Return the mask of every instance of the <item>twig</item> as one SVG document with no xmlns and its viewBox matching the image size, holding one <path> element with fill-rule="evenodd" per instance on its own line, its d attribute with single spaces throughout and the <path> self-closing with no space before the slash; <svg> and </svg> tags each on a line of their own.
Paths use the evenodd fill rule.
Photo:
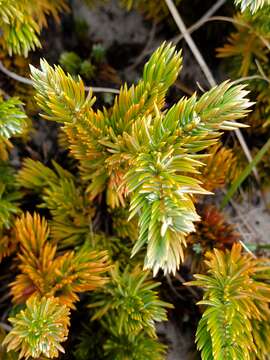
<svg viewBox="0 0 270 360">
<path fill-rule="evenodd" d="M 175 22 L 183 36 L 185 40 L 189 46 L 193 54 L 201 68 L 207 80 L 211 87 L 213 87 L 217 85 L 213 75 L 205 61 L 202 55 L 187 29 L 173 1 L 174 0 L 165 0 L 166 3 L 175 21 Z M 252 157 L 250 151 L 240 130 L 236 128 L 235 132 L 239 142 L 249 162 L 252 162 Z M 252 171 L 259 185 L 260 183 L 260 179 L 256 167 L 253 167 Z"/>
<path fill-rule="evenodd" d="M 247 28 L 253 31 L 267 48 L 270 50 L 270 43 L 261 35 L 256 32 L 254 32 L 254 30 L 251 26 L 246 23 L 236 19 L 230 17 L 222 16 L 213 16 L 203 19 L 201 18 L 200 20 L 189 28 L 188 31 L 193 30 L 190 32 L 197 30 L 206 23 L 208 22 L 217 21 L 221 21 L 228 22 Z M 172 40 L 173 42 L 173 40 L 177 41 L 177 39 L 181 36 L 182 36 L 180 40 L 184 37 L 181 35 Z M 191 28 L 195 27 L 194 28 L 194 29 Z"/>
<path fill-rule="evenodd" d="M 211 17 L 226 1 L 227 0 L 219 0 L 208 10 L 207 11 L 201 18 L 187 29 L 187 32 L 191 33 L 198 29 L 206 23 Z M 177 44 L 182 38 L 183 40 L 183 36 L 184 35 L 180 34 L 171 39 L 170 42 L 172 42 L 175 44 Z M 154 48 L 149 49 L 145 55 L 149 55 L 150 54 L 156 50 L 156 47 Z"/>
<path fill-rule="evenodd" d="M 232 83 L 235 85 L 242 82 L 258 79 L 263 80 L 269 83 L 270 85 L 270 79 L 266 78 L 268 77 L 257 75 L 251 75 L 253 76 L 249 76 L 243 77 L 233 81 Z"/>
<path fill-rule="evenodd" d="M 262 77 L 265 81 L 270 82 L 269 78 L 268 78 L 263 69 L 258 59 L 255 59 L 255 62 L 257 66 L 259 72 Z"/>
<path fill-rule="evenodd" d="M 247 252 L 254 258 L 256 259 L 257 257 L 245 244 L 242 240 L 239 240 L 239 242 L 245 250 Z"/>
<path fill-rule="evenodd" d="M 139 55 L 132 64 L 125 68 L 125 71 L 130 71 L 136 68 L 143 60 L 148 54 L 150 45 L 151 45 L 155 36 L 156 30 L 156 22 L 154 22 L 150 32 L 148 40 L 143 49 L 140 53 Z M 151 52 L 152 54 L 152 51 Z"/>
<path fill-rule="evenodd" d="M 94 87 L 88 86 L 90 87 L 85 86 L 85 91 L 89 91 L 91 89 L 93 92 L 98 93 L 108 93 L 119 94 L 120 92 L 120 90 L 111 88 L 103 87 Z"/>
<path fill-rule="evenodd" d="M 2 72 L 9 77 L 19 82 L 32 86 L 33 84 L 33 82 L 29 79 L 21 76 L 11 71 L 4 67 L 3 63 L 0 60 L 0 71 Z"/>
<path fill-rule="evenodd" d="M 11 294 L 8 292 L 6 292 L 0 299 L 0 303 L 2 303 L 8 299 L 10 296 L 11 298 Z"/>
<path fill-rule="evenodd" d="M 212 16 L 226 1 L 227 0 L 219 0 L 211 7 L 209 9 L 199 20 L 187 29 L 188 33 L 191 34 L 198 29 L 208 21 Z M 172 39 L 172 43 L 173 42 L 176 44 L 184 38 L 183 34 L 181 34 Z"/>
<path fill-rule="evenodd" d="M 176 88 L 180 89 L 181 91 L 190 96 L 194 95 L 193 94 L 193 91 L 190 89 L 184 84 L 177 79 L 175 83 Z"/>
<path fill-rule="evenodd" d="M 220 16 L 214 16 L 210 18 L 206 21 L 225 21 L 233 23 L 240 26 L 245 27 L 253 31 L 260 39 L 266 47 L 270 50 L 270 45 L 268 41 L 261 35 L 256 32 L 254 32 L 254 30 L 251 26 L 244 22 L 240 21 L 239 20 L 228 17 Z"/>
<path fill-rule="evenodd" d="M 249 29 L 254 31 L 254 30 L 251 26 L 246 23 L 230 17 L 220 16 L 210 16 L 219 9 L 225 2 L 224 0 L 220 0 L 215 4 L 196 22 L 188 28 L 187 27 L 187 32 L 190 34 L 197 30 L 208 22 L 217 21 L 224 21 L 228 22 L 245 27 Z M 261 35 L 257 33 L 255 33 L 265 46 L 270 50 L 270 43 Z M 174 37 L 170 40 L 169 41 L 174 43 L 175 44 L 176 44 L 185 37 L 181 34 Z M 157 49 L 156 48 L 156 47 L 149 49 L 145 55 L 149 55 L 150 54 Z"/>
<path fill-rule="evenodd" d="M 186 287 L 189 292 L 197 299 L 201 298 L 200 297 L 198 293 L 192 288 L 188 286 Z M 176 273 L 175 276 L 175 278 L 183 284 L 187 282 L 186 281 L 179 273 Z"/>
<path fill-rule="evenodd" d="M 214 87 L 216 84 L 215 80 L 209 68 L 199 50 L 197 46 L 193 40 L 184 23 L 173 1 L 171 0 L 165 0 L 166 3 L 170 11 L 173 18 L 174 18 L 175 22 L 187 43 L 201 68 L 205 76 L 211 87 Z"/>
<path fill-rule="evenodd" d="M 177 297 L 182 300 L 184 300 L 184 297 L 178 293 L 174 286 L 173 285 L 170 277 L 167 273 L 166 278 L 167 282 L 170 288 L 175 295 Z"/>
<path fill-rule="evenodd" d="M 0 71 L 2 72 L 9 77 L 19 82 L 23 83 L 27 85 L 33 86 L 33 81 L 30 79 L 19 75 L 13 72 L 12 72 L 5 67 L 1 61 L 0 62 Z M 110 88 L 104 87 L 87 87 L 86 85 L 85 90 L 85 91 L 89 91 L 91 88 L 93 92 L 100 93 L 110 93 L 119 94 L 120 91 L 117 89 Z"/>
<path fill-rule="evenodd" d="M 0 326 L 5 330 L 9 332 L 12 330 L 12 327 L 9 325 L 5 323 L 1 322 L 0 321 Z"/>
</svg>

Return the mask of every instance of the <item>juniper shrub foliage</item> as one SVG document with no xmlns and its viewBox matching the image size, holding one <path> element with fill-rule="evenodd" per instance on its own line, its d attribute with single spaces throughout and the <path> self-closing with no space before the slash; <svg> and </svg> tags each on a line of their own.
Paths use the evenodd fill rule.
<svg viewBox="0 0 270 360">
<path fill-rule="evenodd" d="M 204 203 L 206 197 L 220 192 L 237 180 L 242 171 L 235 151 L 222 143 L 221 134 L 253 123 L 259 115 L 263 117 L 263 136 L 267 135 L 269 91 L 268 74 L 269 0 L 244 1 L 234 0 L 241 12 L 235 15 L 236 30 L 228 39 L 228 43 L 218 50 L 218 57 L 230 58 L 230 73 L 232 78 L 251 76 L 249 87 L 227 79 L 209 90 L 179 98 L 173 103 L 166 102 L 169 90 L 176 82 L 182 67 L 182 53 L 170 43 L 161 44 L 145 64 L 140 79 L 131 86 L 124 83 L 110 107 L 100 107 L 91 89 L 87 92 L 80 74 L 86 79 L 92 79 L 96 73 L 95 64 L 103 63 L 106 54 L 102 46 L 95 45 L 91 56 L 84 61 L 76 52 L 64 52 L 60 57 L 60 65 L 51 65 L 43 58 L 38 66 L 31 66 L 31 77 L 35 93 L 35 100 L 45 121 L 58 123 L 60 144 L 68 154 L 68 160 L 60 164 L 54 159 L 46 163 L 36 158 L 23 158 L 18 170 L 11 155 L 12 148 L 23 146 L 19 139 L 29 131 L 31 119 L 26 116 L 23 102 L 17 97 L 10 97 L 4 90 L 0 95 L 0 255 L 4 296 L 0 303 L 4 313 L 0 326 L 0 354 L 3 359 L 39 359 L 60 358 L 64 352 L 74 359 L 149 360 L 166 359 L 167 346 L 157 337 L 156 324 L 168 320 L 168 311 L 172 312 L 173 305 L 161 296 L 162 281 L 176 274 L 184 263 L 191 273 L 201 271 L 186 286 L 197 286 L 203 291 L 202 300 L 198 302 L 201 315 L 195 341 L 203 360 L 265 360 L 269 351 L 269 325 L 270 277 L 269 260 L 247 253 L 238 242 L 240 236 L 218 208 Z M 65 0 L 40 0 L 36 1 L 0 0 L 0 43 L 5 56 L 25 55 L 41 46 L 40 31 L 48 26 L 48 16 L 59 22 L 60 13 L 70 11 Z M 121 5 L 127 9 L 137 9 L 154 22 L 163 21 L 169 14 L 166 2 L 123 1 Z M 77 319 L 81 322 L 78 333 L 72 323 Z M 97 1 L 86 1 L 94 7 Z M 249 108 L 257 100 L 254 111 Z"/>
</svg>

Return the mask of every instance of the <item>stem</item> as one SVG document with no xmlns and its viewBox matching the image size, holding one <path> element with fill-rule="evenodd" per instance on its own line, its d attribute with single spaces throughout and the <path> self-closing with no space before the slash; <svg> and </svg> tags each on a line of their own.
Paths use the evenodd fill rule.
<svg viewBox="0 0 270 360">
<path fill-rule="evenodd" d="M 248 248 L 242 240 L 239 240 L 239 242 L 245 250 L 247 252 L 254 258 L 256 259 L 257 258 L 255 254 Z"/>
<path fill-rule="evenodd" d="M 0 327 L 1 327 L 6 331 L 10 332 L 12 329 L 13 328 L 9 325 L 5 323 L 1 322 L 0 323 Z"/>
<path fill-rule="evenodd" d="M 258 79 L 263 80 L 269 83 L 270 85 L 270 79 L 266 78 L 268 77 L 257 75 L 253 75 L 249 76 L 243 77 L 233 81 L 234 86 L 235 85 L 239 83 L 247 81 L 254 80 Z"/>
<path fill-rule="evenodd" d="M 187 289 L 196 299 L 199 299 L 200 297 L 198 293 L 192 288 L 188 286 Z M 174 276 L 180 283 L 185 284 L 186 282 L 184 278 L 178 273 L 177 272 Z"/>
<path fill-rule="evenodd" d="M 256 32 L 254 32 L 254 28 L 253 28 L 245 22 L 229 17 L 223 16 L 211 16 L 213 17 L 208 17 L 202 18 L 196 23 L 189 28 L 188 31 L 192 32 L 199 29 L 203 25 L 208 22 L 216 21 L 220 21 L 229 22 L 249 29 L 253 31 L 255 35 L 259 38 L 266 47 L 270 50 L 270 45 L 268 41 L 261 35 Z M 180 41 L 184 37 L 181 35 L 174 39 L 177 43 L 178 41 L 178 37 Z"/>
<path fill-rule="evenodd" d="M 30 79 L 19 75 L 13 72 L 12 72 L 6 68 L 5 67 L 1 61 L 0 62 L 0 71 L 2 72 L 9 77 L 19 82 L 23 83 L 27 85 L 33 86 L 33 81 Z M 104 87 L 87 87 L 86 85 L 85 90 L 85 91 L 89 91 L 91 89 L 94 91 L 92 92 L 101 93 L 111 93 L 118 94 L 121 92 L 117 89 L 110 88 Z"/>
<path fill-rule="evenodd" d="M 176 296 L 177 297 L 182 300 L 184 300 L 184 297 L 178 293 L 174 286 L 173 287 L 172 281 L 169 275 L 167 273 L 166 278 L 167 282 L 169 286 L 172 291 Z"/>
<path fill-rule="evenodd" d="M 17 81 L 25 84 L 30 85 L 32 86 L 33 84 L 32 80 L 29 79 L 19 75 L 15 73 L 10 71 L 6 68 L 4 66 L 2 62 L 0 60 L 0 71 L 2 72 L 9 77 Z"/>
<path fill-rule="evenodd" d="M 209 9 L 199 20 L 187 29 L 190 35 L 191 34 L 198 29 L 208 21 L 210 20 L 212 15 L 227 1 L 225 0 L 219 0 L 210 8 Z M 181 35 L 176 36 L 172 41 L 176 44 L 184 38 L 183 34 L 179 34 Z"/>
<path fill-rule="evenodd" d="M 183 36 L 190 48 L 193 54 L 201 68 L 205 76 L 211 87 L 212 87 L 216 86 L 216 82 L 210 70 L 203 57 L 188 31 L 173 1 L 171 0 L 165 0 L 166 3 L 175 21 L 175 22 Z"/>
<path fill-rule="evenodd" d="M 187 30 L 190 34 L 198 29 L 202 26 L 208 21 L 211 21 L 212 18 L 211 17 L 226 1 L 227 0 L 220 0 L 211 7 L 207 11 L 197 22 L 190 26 Z M 180 34 L 168 41 L 170 42 L 174 42 L 172 43 L 177 44 L 180 40 L 184 38 L 183 34 Z M 149 55 L 150 54 L 156 50 L 156 47 L 149 49 L 145 54 L 145 55 Z"/>
<path fill-rule="evenodd" d="M 132 64 L 125 68 L 126 73 L 127 72 L 132 70 L 136 68 L 144 59 L 147 55 L 149 51 L 150 46 L 154 39 L 156 31 L 157 24 L 154 22 L 150 32 L 149 35 L 147 42 L 137 58 L 136 58 Z M 151 52 L 152 54 L 152 51 Z"/>
</svg>

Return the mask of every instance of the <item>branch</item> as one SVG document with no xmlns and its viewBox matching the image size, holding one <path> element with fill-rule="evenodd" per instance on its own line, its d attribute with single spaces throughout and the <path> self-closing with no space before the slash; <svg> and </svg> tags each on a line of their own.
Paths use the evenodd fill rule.
<svg viewBox="0 0 270 360">
<path fill-rule="evenodd" d="M 229 17 L 223 16 L 211 16 L 213 17 L 205 18 L 204 21 L 200 21 L 200 26 L 196 26 L 193 31 L 197 30 L 198 28 L 208 22 L 215 21 L 223 21 L 232 23 L 249 29 L 253 31 L 267 48 L 270 50 L 270 44 L 263 36 L 256 32 L 255 32 L 253 27 L 247 24 L 247 23 L 240 20 Z M 194 26 L 194 28 L 196 24 L 195 22 Z"/>
<path fill-rule="evenodd" d="M 211 87 L 213 87 L 217 85 L 215 80 L 209 68 L 199 50 L 197 46 L 193 40 L 184 23 L 173 1 L 171 0 L 165 0 L 166 3 L 175 21 L 175 22 L 183 36 L 190 48 L 193 54 L 201 68 L 205 76 Z"/>
<path fill-rule="evenodd" d="M 143 61 L 145 57 L 153 52 L 152 49 L 149 53 L 149 48 L 154 39 L 157 25 L 156 22 L 153 22 L 153 24 L 151 30 L 149 34 L 149 37 L 143 49 L 133 63 L 126 68 L 125 71 L 130 71 L 134 69 Z M 155 48 L 154 51 L 156 50 Z"/>
<path fill-rule="evenodd" d="M 28 85 L 32 85 L 33 84 L 31 80 L 21 76 L 15 73 L 10 71 L 6 68 L 4 66 L 2 62 L 0 60 L 0 71 L 2 72 L 9 77 L 17 81 Z"/>
<path fill-rule="evenodd" d="M 1 61 L 0 62 L 0 71 L 9 77 L 17 81 L 25 84 L 31 86 L 33 86 L 33 81 L 25 77 L 19 75 L 13 72 L 12 72 L 5 67 Z M 91 88 L 93 92 L 100 93 L 110 93 L 119 94 L 119 90 L 117 89 L 110 88 L 104 87 L 85 87 L 85 91 L 89 91 Z"/>
<path fill-rule="evenodd" d="M 210 20 L 212 15 L 227 1 L 225 0 L 220 0 L 213 4 L 213 5 L 199 20 L 187 29 L 190 35 L 191 34 L 198 29 L 203 25 Z M 181 34 L 172 39 L 172 43 L 173 42 L 176 44 L 184 38 L 183 34 Z"/>
<path fill-rule="evenodd" d="M 258 79 L 263 80 L 269 83 L 267 84 L 270 84 L 270 79 L 266 78 L 268 77 L 257 75 L 251 75 L 253 76 L 249 76 L 243 77 L 233 81 L 234 86 L 235 85 L 238 84 L 242 82 L 254 80 Z"/>
<path fill-rule="evenodd" d="M 212 17 L 211 17 L 226 1 L 226 0 L 220 0 L 210 8 L 197 22 L 190 26 L 187 30 L 190 34 L 197 30 L 207 22 L 212 20 L 214 18 Z M 179 41 L 183 39 L 183 35 L 181 34 L 176 36 L 170 40 L 168 41 L 173 43 L 176 45 Z M 156 50 L 156 47 L 150 49 L 144 54 L 145 56 L 150 54 Z"/>
</svg>

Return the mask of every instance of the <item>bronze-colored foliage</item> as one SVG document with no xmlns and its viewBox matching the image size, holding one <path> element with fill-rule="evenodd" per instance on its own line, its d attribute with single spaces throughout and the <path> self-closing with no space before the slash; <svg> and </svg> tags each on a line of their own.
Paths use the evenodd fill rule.
<svg viewBox="0 0 270 360">
<path fill-rule="evenodd" d="M 68 0 L 0 0 L 0 60 L 13 74 L 2 68 L 0 102 L 0 257 L 1 269 L 0 308 L 4 310 L 0 322 L 0 360 L 67 358 L 84 360 L 165 360 L 167 347 L 158 336 L 157 326 L 175 315 L 194 308 L 194 297 L 204 296 L 198 304 L 202 315 L 197 328 L 196 343 L 203 360 L 266 360 L 270 346 L 270 271 L 269 260 L 260 258 L 239 246 L 239 235 L 221 210 L 204 202 L 205 195 L 217 193 L 216 204 L 229 184 L 241 180 L 242 161 L 238 151 L 226 147 L 234 142 L 233 135 L 219 140 L 224 131 L 253 126 L 244 135 L 252 154 L 265 142 L 270 121 L 269 59 L 270 27 L 270 0 L 234 0 L 242 11 L 228 21 L 236 27 L 224 46 L 218 49 L 218 57 L 226 59 L 229 73 L 236 81 L 227 80 L 209 89 L 192 93 L 185 84 L 180 88 L 191 96 L 179 98 L 178 77 L 182 67 L 182 52 L 166 42 L 159 46 L 146 63 L 141 76 L 133 85 L 123 84 L 119 91 L 108 90 L 96 100 L 91 88 L 88 92 L 81 77 L 97 86 L 121 83 L 120 74 L 131 80 L 132 74 L 124 74 L 136 66 L 157 38 L 152 37 L 133 65 L 118 72 L 106 63 L 106 54 L 120 70 L 119 55 L 106 52 L 102 44 L 93 45 L 93 39 L 89 39 L 87 26 L 72 16 L 64 19 L 60 42 L 55 38 L 56 49 L 43 55 L 47 59 L 59 59 L 60 66 L 51 65 L 45 60 L 40 60 L 40 68 L 30 67 L 32 83 L 17 75 L 29 77 L 28 63 L 36 63 L 37 53 L 25 59 L 31 51 L 41 46 L 41 31 L 51 26 L 51 19 L 59 23 L 61 13 L 68 11 Z M 167 1 L 143 0 L 118 0 L 126 10 L 136 9 L 153 22 L 153 30 L 162 31 L 170 22 L 158 23 L 170 14 Z M 53 154 L 46 152 L 47 141 L 39 145 L 39 135 L 47 140 L 47 133 L 40 134 L 46 122 L 37 120 L 35 108 L 40 107 L 42 119 L 59 123 L 53 125 L 53 139 L 59 129 L 60 148 Z M 185 285 L 200 287 L 186 298 L 173 287 L 182 277 L 189 278 L 196 269 L 195 280 Z M 269 160 L 266 155 L 257 167 L 263 186 L 268 175 Z M 218 2 L 187 33 L 218 18 L 207 17 L 222 4 Z M 24 137 L 30 125 L 23 107 L 33 118 L 36 131 L 32 139 Z M 180 16 L 189 28 L 194 11 L 182 11 L 181 3 Z M 71 19 L 70 42 L 63 38 Z M 83 0 L 90 5 L 102 4 L 105 0 Z M 71 316 L 74 329 L 67 342 Z M 169 287 L 162 286 L 163 277 L 159 270 L 163 271 Z M 193 326 L 193 314 L 188 315 L 188 326 Z M 215 75 L 226 78 L 228 74 L 216 70 Z M 177 308 L 175 312 L 167 300 L 171 298 Z M 250 95 L 242 81 L 248 81 Z M 7 85 L 6 75 L 14 79 Z M 247 116 L 244 124 L 236 121 Z M 50 45 L 50 39 L 45 36 L 44 42 Z M 234 8 L 227 4 L 225 12 Z M 29 108 L 29 99 L 36 104 Z M 254 112 L 249 111 L 255 100 Z M 15 78 L 27 84 L 20 85 Z M 128 50 L 135 51 L 138 44 Z M 93 88 L 97 93 L 104 90 Z M 174 0 L 176 6 L 182 1 Z M 158 275 L 160 282 L 153 280 Z"/>
<path fill-rule="evenodd" d="M 234 225 L 229 223 L 224 214 L 213 205 L 205 205 L 199 212 L 201 218 L 200 222 L 196 223 L 195 232 L 190 234 L 187 239 L 188 248 L 187 249 L 187 263 L 191 263 L 192 272 L 197 271 L 204 271 L 205 269 L 203 257 L 207 252 L 213 250 L 214 248 L 223 250 L 231 248 L 233 244 L 239 240 L 240 236 L 237 232 Z"/>
<path fill-rule="evenodd" d="M 209 191 L 213 192 L 219 189 L 223 188 L 228 184 L 234 181 L 239 173 L 239 165 L 236 157 L 232 149 L 223 146 L 219 143 L 209 149 L 210 156 L 204 160 L 205 166 L 202 170 L 202 172 L 199 176 L 199 178 L 203 184 L 204 188 Z"/>
<path fill-rule="evenodd" d="M 24 303 L 31 295 L 48 296 L 54 296 L 58 298 L 60 303 L 67 305 L 68 307 L 75 308 L 74 303 L 79 300 L 78 293 L 89 291 L 105 284 L 106 280 L 102 275 L 108 270 L 107 255 L 104 251 L 97 252 L 92 250 L 90 246 L 87 242 L 76 251 L 67 251 L 61 255 L 56 254 L 57 248 L 52 241 L 48 241 L 49 233 L 49 228 L 46 220 L 41 218 L 37 213 L 31 216 L 28 212 L 16 221 L 16 229 L 17 237 L 20 247 L 20 252 L 18 255 L 20 273 L 11 285 L 11 291 L 14 303 Z"/>
<path fill-rule="evenodd" d="M 201 217 L 201 221 L 196 224 L 196 232 L 190 234 L 188 238 L 188 242 L 194 244 L 201 244 L 204 252 L 216 248 L 224 250 L 225 248 L 229 248 L 239 239 L 239 235 L 236 231 L 234 225 L 229 223 L 223 213 L 216 208 L 215 206 L 211 205 L 206 205 L 199 213 Z"/>
<path fill-rule="evenodd" d="M 52 237 L 58 243 L 59 247 L 64 248 L 83 243 L 89 236 L 89 226 L 95 213 L 93 205 L 85 191 L 85 189 L 72 174 L 53 161 L 54 170 L 47 167 L 40 162 L 29 159 L 24 159 L 23 165 L 17 176 L 17 181 L 22 187 L 31 191 L 42 198 L 42 203 L 40 207 L 49 209 L 52 216 L 50 223 Z"/>
</svg>

